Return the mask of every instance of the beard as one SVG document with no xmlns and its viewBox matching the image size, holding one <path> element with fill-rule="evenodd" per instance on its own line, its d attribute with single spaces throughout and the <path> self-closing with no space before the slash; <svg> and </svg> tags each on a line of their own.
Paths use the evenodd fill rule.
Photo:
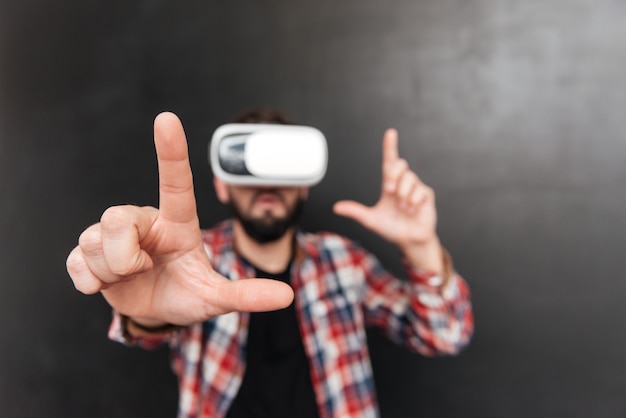
<svg viewBox="0 0 626 418">
<path fill-rule="evenodd" d="M 260 244 L 268 243 L 276 241 L 285 235 L 286 232 L 296 224 L 303 210 L 304 204 L 304 199 L 299 198 L 293 206 L 287 209 L 286 215 L 282 217 L 275 217 L 268 211 L 261 217 L 251 217 L 247 215 L 235 204 L 231 201 L 229 205 L 234 217 L 239 221 L 247 235 L 256 242 Z"/>
</svg>

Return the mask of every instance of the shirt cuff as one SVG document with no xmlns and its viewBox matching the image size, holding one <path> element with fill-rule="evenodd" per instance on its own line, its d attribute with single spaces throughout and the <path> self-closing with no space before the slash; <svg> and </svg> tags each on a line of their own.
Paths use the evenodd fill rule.
<svg viewBox="0 0 626 418">
<path fill-rule="evenodd" d="M 452 258 L 447 250 L 442 247 L 443 265 L 443 272 L 438 272 L 414 266 L 405 258 L 403 259 L 403 263 L 406 270 L 407 271 L 412 282 L 415 283 L 436 289 L 441 289 L 446 287 L 455 273 Z"/>
<path fill-rule="evenodd" d="M 172 332 L 153 334 L 155 335 L 144 335 L 140 337 L 131 335 L 127 328 L 127 317 L 117 311 L 113 311 L 113 318 L 108 331 L 108 338 L 114 341 L 119 342 L 128 346 L 139 346 L 145 349 L 152 349 L 156 348 L 164 343 L 169 342 L 172 336 Z M 179 328 L 172 328 L 173 331 Z"/>
</svg>

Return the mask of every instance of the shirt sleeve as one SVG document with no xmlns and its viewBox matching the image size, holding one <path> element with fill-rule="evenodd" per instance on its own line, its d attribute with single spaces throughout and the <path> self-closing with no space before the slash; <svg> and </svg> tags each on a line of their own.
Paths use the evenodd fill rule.
<svg viewBox="0 0 626 418">
<path fill-rule="evenodd" d="M 155 349 L 164 344 L 171 344 L 178 331 L 174 330 L 168 332 L 139 337 L 132 336 L 128 331 L 126 327 L 126 319 L 120 312 L 113 310 L 113 318 L 109 328 L 108 335 L 109 339 L 130 346 L 137 346 L 149 350 Z"/>
<path fill-rule="evenodd" d="M 381 329 L 392 340 L 426 356 L 447 355 L 458 354 L 469 342 L 473 334 L 474 324 L 469 288 L 466 282 L 453 268 L 451 258 L 446 254 L 446 273 L 440 275 L 430 271 L 413 267 L 405 259 L 404 264 L 408 279 L 396 278 L 384 269 L 376 257 L 362 249 L 356 249 L 365 278 L 363 303 L 367 323 Z"/>
</svg>

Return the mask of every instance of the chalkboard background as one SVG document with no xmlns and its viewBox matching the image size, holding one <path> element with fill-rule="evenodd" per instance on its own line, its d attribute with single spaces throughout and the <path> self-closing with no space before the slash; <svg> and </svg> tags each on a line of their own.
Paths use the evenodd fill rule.
<svg viewBox="0 0 626 418">
<path fill-rule="evenodd" d="M 440 235 L 472 289 L 477 330 L 472 344 L 460 357 L 428 359 L 410 353 L 371 331 L 370 340 L 382 414 L 391 417 L 626 417 L 625 189 L 626 179 L 626 2 L 619 0 L 497 0 L 315 1 L 176 1 L 0 0 L 0 415 L 4 417 L 174 417 L 178 396 L 165 349 L 151 352 L 127 348 L 105 339 L 111 311 L 101 297 L 78 294 L 65 271 L 65 259 L 83 228 L 96 221 L 107 206 L 121 203 L 156 204 L 159 196 L 151 124 L 158 111 L 173 110 L 182 118 L 188 136 L 201 221 L 206 228 L 227 215 L 214 196 L 205 150 L 213 129 L 241 109 L 266 103 L 284 109 L 298 122 L 319 127 L 329 138 L 330 164 L 325 181 L 314 189 L 302 223 L 310 230 L 330 229 L 353 237 L 378 254 L 392 270 L 400 269 L 395 249 L 352 222 L 332 215 L 331 204 L 346 197 L 373 204 L 380 186 L 380 138 L 386 127 L 399 129 L 401 154 L 437 193 Z"/>
</svg>

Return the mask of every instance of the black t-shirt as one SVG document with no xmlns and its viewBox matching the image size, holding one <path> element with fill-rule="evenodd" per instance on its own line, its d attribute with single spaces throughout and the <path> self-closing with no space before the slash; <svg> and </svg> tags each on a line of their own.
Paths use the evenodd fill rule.
<svg viewBox="0 0 626 418">
<path fill-rule="evenodd" d="M 299 330 L 294 302 L 288 307 L 278 311 L 251 313 L 246 351 L 246 370 L 241 387 L 227 415 L 228 418 L 307 418 L 318 417 L 318 411 L 311 379 L 309 365 Z M 255 277 L 270 278 L 290 283 L 291 262 L 284 272 L 277 274 L 272 274 L 256 269 Z"/>
</svg>

